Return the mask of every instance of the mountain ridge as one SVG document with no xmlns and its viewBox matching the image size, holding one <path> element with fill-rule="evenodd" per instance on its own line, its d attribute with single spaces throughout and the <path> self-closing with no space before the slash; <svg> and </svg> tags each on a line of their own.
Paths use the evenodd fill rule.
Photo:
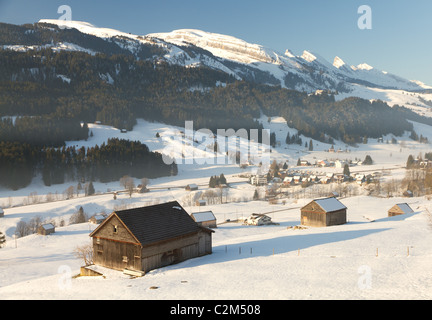
<svg viewBox="0 0 432 320">
<path fill-rule="evenodd" d="M 397 89 L 412 91 L 420 91 L 430 87 L 418 81 L 411 81 L 390 73 L 382 71 L 372 67 L 365 63 L 350 67 L 338 56 L 339 68 L 312 51 L 304 50 L 302 55 L 295 55 L 288 48 L 284 54 L 258 44 L 253 44 L 229 35 L 208 32 L 196 29 L 180 29 L 169 32 L 151 33 L 144 35 L 136 35 L 108 28 L 99 28 L 87 22 L 46 19 L 41 19 L 37 24 L 55 25 L 62 28 L 74 28 L 83 33 L 89 34 L 106 39 L 121 39 L 130 41 L 130 47 L 137 43 L 157 46 L 164 49 L 166 53 L 158 58 L 171 63 L 192 67 L 200 65 L 218 69 L 236 76 L 240 79 L 250 78 L 263 79 L 258 82 L 276 85 L 301 91 L 313 92 L 321 89 L 349 92 L 353 89 L 352 84 L 359 84 L 376 88 Z M 187 47 L 189 52 L 183 49 Z"/>
</svg>

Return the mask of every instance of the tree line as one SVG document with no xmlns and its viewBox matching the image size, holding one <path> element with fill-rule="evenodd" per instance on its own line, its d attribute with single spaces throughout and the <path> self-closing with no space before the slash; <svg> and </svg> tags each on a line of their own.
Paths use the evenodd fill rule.
<svg viewBox="0 0 432 320">
<path fill-rule="evenodd" d="M 154 178 L 164 176 L 176 175 L 178 171 L 175 162 L 171 164 L 165 164 L 160 153 L 150 151 L 146 145 L 138 141 L 121 140 L 116 138 L 100 145 L 96 145 L 90 148 L 63 147 L 59 148 L 49 147 L 40 148 L 36 146 L 24 143 L 0 141 L 0 185 L 16 190 L 29 185 L 35 175 L 41 174 L 45 186 L 64 183 L 68 181 L 77 181 L 81 182 L 92 181 L 108 182 L 113 181 L 118 181 L 122 176 L 127 175 L 137 178 Z"/>
</svg>

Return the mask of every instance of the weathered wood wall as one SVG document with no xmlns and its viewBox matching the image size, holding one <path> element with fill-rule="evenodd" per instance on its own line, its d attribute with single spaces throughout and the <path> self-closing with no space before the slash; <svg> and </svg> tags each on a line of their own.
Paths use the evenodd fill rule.
<svg viewBox="0 0 432 320">
<path fill-rule="evenodd" d="M 346 222 L 346 210 L 341 210 L 333 212 L 328 212 L 330 213 L 325 212 L 315 211 L 301 210 L 301 224 L 303 225 L 315 227 L 320 227 L 336 225 L 345 224 Z"/>
<path fill-rule="evenodd" d="M 132 270 L 139 270 L 147 272 L 151 270 L 207 254 L 212 254 L 212 247 L 211 232 L 202 230 L 194 233 L 150 244 L 143 247 L 131 233 L 115 215 L 112 215 L 93 236 L 93 259 L 95 264 L 110 268 L 117 270 L 122 270 L 126 268 Z"/>
<path fill-rule="evenodd" d="M 122 270 L 126 268 L 136 270 L 141 270 L 141 246 L 138 244 L 123 242 L 100 238 L 93 238 L 93 252 L 94 250 L 93 259 L 95 264 L 100 265 L 117 270 Z"/>
</svg>

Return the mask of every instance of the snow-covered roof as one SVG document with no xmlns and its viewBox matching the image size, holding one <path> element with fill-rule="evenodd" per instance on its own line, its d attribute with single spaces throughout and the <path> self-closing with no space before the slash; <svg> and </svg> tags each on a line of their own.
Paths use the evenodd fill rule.
<svg viewBox="0 0 432 320">
<path fill-rule="evenodd" d="M 198 212 L 192 213 L 192 215 L 194 218 L 196 222 L 201 222 L 214 220 L 216 219 L 212 211 L 206 211 L 202 212 Z"/>
<path fill-rule="evenodd" d="M 405 213 L 412 213 L 414 212 L 410 206 L 406 203 L 401 203 L 396 205 Z"/>
<path fill-rule="evenodd" d="M 331 212 L 346 209 L 346 206 L 345 206 L 337 199 L 333 197 L 329 197 L 331 198 L 319 199 L 314 200 L 318 205 L 322 207 L 326 212 Z"/>
<path fill-rule="evenodd" d="M 43 228 L 46 230 L 52 229 L 55 228 L 53 224 L 49 223 L 47 224 L 43 224 L 42 227 Z"/>
<path fill-rule="evenodd" d="M 105 218 L 105 216 L 101 214 L 97 214 L 93 216 L 94 219 L 99 220 L 104 220 Z"/>
</svg>

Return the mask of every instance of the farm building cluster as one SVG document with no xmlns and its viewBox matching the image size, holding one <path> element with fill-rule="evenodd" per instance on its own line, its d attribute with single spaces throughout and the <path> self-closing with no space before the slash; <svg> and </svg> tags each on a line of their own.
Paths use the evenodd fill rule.
<svg viewBox="0 0 432 320">
<path fill-rule="evenodd" d="M 161 204 L 112 212 L 90 235 L 92 239 L 94 264 L 128 273 L 132 275 L 142 275 L 151 270 L 212 253 L 212 234 L 217 226 L 216 218 L 212 211 L 195 212 L 190 214 L 176 201 Z M 308 227 L 322 227 L 335 226 L 347 223 L 347 207 L 334 196 L 325 198 L 315 199 L 301 208 L 300 213 L 301 228 Z M 276 225 L 268 215 L 255 213 L 241 220 L 246 225 L 258 226 L 269 225 Z M 388 210 L 388 217 L 414 212 L 407 203 L 398 203 Z"/>
<path fill-rule="evenodd" d="M 380 172 L 375 172 L 366 174 L 358 172 L 350 174 L 349 168 L 364 164 L 364 161 L 332 160 L 319 160 L 312 164 L 306 160 L 299 159 L 296 167 L 288 168 L 287 163 L 278 165 L 274 162 L 266 175 L 251 175 L 249 179 L 250 184 L 257 186 L 262 186 L 271 183 L 279 183 L 282 187 L 286 187 L 298 185 L 323 184 L 349 182 L 355 182 L 361 185 L 362 183 L 371 182 L 379 178 L 383 174 Z M 332 168 L 341 169 L 342 172 L 336 174 L 333 170 L 329 172 L 313 170 L 313 168 Z M 348 171 L 344 171 L 345 167 L 347 167 Z M 305 170 L 307 166 L 309 169 Z M 304 169 L 299 167 L 305 167 Z"/>
</svg>

